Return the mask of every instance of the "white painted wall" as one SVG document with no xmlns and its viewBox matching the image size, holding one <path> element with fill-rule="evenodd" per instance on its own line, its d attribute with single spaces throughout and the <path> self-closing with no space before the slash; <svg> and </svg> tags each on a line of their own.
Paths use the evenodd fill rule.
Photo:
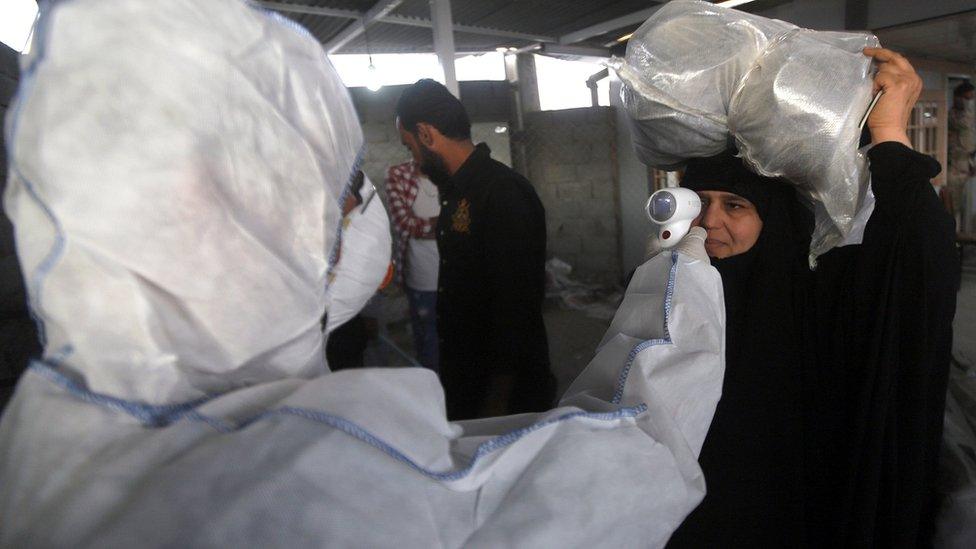
<svg viewBox="0 0 976 549">
<path fill-rule="evenodd" d="M 795 0 L 794 1 L 756 12 L 760 16 L 783 20 L 805 28 L 817 30 L 845 30 L 845 20 L 846 0 Z"/>
<path fill-rule="evenodd" d="M 802 27 L 818 30 L 841 30 L 845 29 L 846 7 L 847 1 L 856 2 L 869 1 L 868 27 L 873 29 L 940 16 L 976 8 L 976 0 L 796 0 L 756 12 L 762 16 L 784 20 Z M 618 180 L 621 202 L 620 216 L 622 229 L 622 262 L 625 275 L 642 262 L 646 240 L 651 228 L 643 212 L 643 204 L 648 197 L 647 169 L 638 161 L 634 152 L 625 112 L 619 99 L 619 83 L 614 83 L 610 90 L 610 104 L 615 107 L 618 172 Z M 940 89 L 942 85 L 942 74 L 920 71 L 927 89 Z"/>
<path fill-rule="evenodd" d="M 872 29 L 878 29 L 952 14 L 976 9 L 976 0 L 850 0 L 854 1 L 868 1 L 868 27 Z"/>
<path fill-rule="evenodd" d="M 614 78 L 611 82 L 610 91 L 610 102 L 614 109 L 617 150 L 618 183 L 619 187 L 622 249 L 622 266 L 624 276 L 642 263 L 646 244 L 651 228 L 643 209 L 645 202 L 649 198 L 647 168 L 638 160 L 633 148 L 633 144 L 626 112 L 620 101 L 620 82 Z"/>
</svg>

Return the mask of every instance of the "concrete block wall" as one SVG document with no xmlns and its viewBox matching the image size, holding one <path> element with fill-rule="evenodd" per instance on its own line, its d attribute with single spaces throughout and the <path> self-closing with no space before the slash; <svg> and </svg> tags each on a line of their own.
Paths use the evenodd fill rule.
<svg viewBox="0 0 976 549">
<path fill-rule="evenodd" d="M 400 136 L 391 121 L 363 123 L 364 138 L 366 142 L 366 152 L 363 171 L 374 184 L 385 200 L 383 188 L 388 167 L 407 161 L 411 158 L 409 151 L 400 143 Z M 472 123 L 472 138 L 475 143 L 486 142 L 491 149 L 493 158 L 511 166 L 511 153 L 506 122 Z M 498 133 L 494 130 L 500 126 L 506 127 L 506 132 Z"/>
<path fill-rule="evenodd" d="M 527 152 L 528 175 L 547 210 L 548 253 L 568 263 L 573 267 L 573 276 L 585 281 L 603 284 L 619 284 L 622 279 L 619 207 L 618 191 L 616 181 L 616 139 L 613 112 L 609 106 L 526 113 L 524 138 Z"/>
<path fill-rule="evenodd" d="M 612 108 L 607 107 L 588 108 L 526 113 L 525 128 L 519 137 L 525 145 L 528 159 L 524 173 L 534 185 L 546 208 L 550 254 L 573 265 L 575 276 L 582 280 L 603 284 L 619 284 L 622 277 L 620 204 L 616 173 L 616 130 Z M 388 167 L 408 160 L 410 154 L 400 143 L 394 124 L 394 107 L 404 86 L 390 86 L 373 93 L 360 87 L 350 90 L 362 124 L 367 147 L 364 171 L 383 196 L 383 183 Z M 495 159 L 512 166 L 507 84 L 494 82 L 461 82 L 462 100 L 473 122 L 472 130 L 474 142 L 487 142 Z M 508 130 L 500 134 L 494 130 L 504 125 Z"/>
<path fill-rule="evenodd" d="M 374 93 L 362 88 L 352 88 L 350 92 L 361 121 L 366 148 L 363 171 L 376 187 L 385 203 L 384 180 L 387 170 L 391 166 L 411 159 L 408 150 L 402 145 L 394 124 L 395 105 L 405 86 L 387 86 Z M 475 143 L 486 142 L 492 150 L 492 156 L 507 165 L 512 166 L 508 122 L 509 118 L 508 107 L 507 84 L 499 82 L 461 82 L 462 101 L 472 120 L 472 138 Z M 499 126 L 506 127 L 506 132 L 498 134 L 495 130 Z"/>
</svg>

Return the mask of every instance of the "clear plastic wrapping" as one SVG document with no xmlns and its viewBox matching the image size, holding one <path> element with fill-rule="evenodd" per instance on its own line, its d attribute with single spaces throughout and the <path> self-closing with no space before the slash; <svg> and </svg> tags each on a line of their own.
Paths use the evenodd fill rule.
<svg viewBox="0 0 976 549">
<path fill-rule="evenodd" d="M 676 169 L 691 158 L 717 155 L 734 142 L 745 161 L 756 172 L 769 177 L 783 177 L 793 182 L 814 205 L 817 222 L 810 251 L 815 257 L 841 242 L 852 228 L 868 178 L 866 158 L 858 150 L 860 120 L 871 101 L 872 60 L 861 53 L 863 47 L 879 45 L 876 37 L 867 33 L 814 32 L 785 23 L 695 0 L 675 0 L 664 6 L 632 35 L 625 58 L 610 62 L 623 82 L 622 100 L 630 115 L 636 151 L 643 163 L 662 169 Z"/>
</svg>

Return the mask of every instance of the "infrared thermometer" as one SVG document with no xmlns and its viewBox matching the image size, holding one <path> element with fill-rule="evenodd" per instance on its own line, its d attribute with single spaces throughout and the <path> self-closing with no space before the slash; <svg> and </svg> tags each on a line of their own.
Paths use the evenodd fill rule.
<svg viewBox="0 0 976 549">
<path fill-rule="evenodd" d="M 660 246 L 664 248 L 670 248 L 679 242 L 688 232 L 694 219 L 701 213 L 701 201 L 697 193 L 689 189 L 676 187 L 658 190 L 651 195 L 645 207 L 645 211 L 651 222 L 658 226 L 657 234 Z"/>
</svg>

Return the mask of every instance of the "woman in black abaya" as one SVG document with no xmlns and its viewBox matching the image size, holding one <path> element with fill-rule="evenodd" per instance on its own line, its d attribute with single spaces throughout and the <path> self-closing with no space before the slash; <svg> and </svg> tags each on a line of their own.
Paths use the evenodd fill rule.
<svg viewBox="0 0 976 549">
<path fill-rule="evenodd" d="M 890 50 L 865 50 L 880 64 L 875 86 L 886 92 L 868 122 L 874 146 L 869 153 L 875 207 L 861 244 L 834 249 L 821 257 L 816 272 L 805 267 L 812 220 L 789 185 L 752 174 L 732 155 L 690 162 L 682 184 L 699 192 L 704 204 L 698 223 L 708 230 L 707 250 L 723 279 L 727 312 L 726 377 L 720 402 L 700 456 L 708 490 L 704 500 L 672 537 L 671 547 L 741 547 L 852 546 L 913 547 L 930 545 L 936 506 L 936 470 L 950 352 L 958 268 L 953 245 L 954 229 L 928 181 L 939 172 L 938 162 L 911 150 L 906 131 L 908 116 L 920 92 L 920 80 L 906 60 Z"/>
</svg>

